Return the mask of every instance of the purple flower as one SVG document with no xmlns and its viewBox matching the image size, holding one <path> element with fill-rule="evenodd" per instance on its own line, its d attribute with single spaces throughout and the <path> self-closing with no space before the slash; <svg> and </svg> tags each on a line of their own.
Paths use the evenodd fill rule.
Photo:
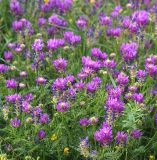
<svg viewBox="0 0 157 160">
<path fill-rule="evenodd" d="M 37 77 L 36 81 L 37 85 L 45 85 L 47 80 L 43 77 Z"/>
<path fill-rule="evenodd" d="M 116 143 L 122 145 L 120 144 L 125 145 L 126 143 L 128 138 L 127 133 L 123 132 L 117 132 L 116 139 Z"/>
<path fill-rule="evenodd" d="M 75 83 L 75 85 L 74 85 L 77 90 L 83 90 L 85 86 L 86 85 L 82 82 L 77 82 L 79 83 Z"/>
<path fill-rule="evenodd" d="M 44 139 L 46 136 L 46 134 L 44 130 L 40 130 L 37 135 L 39 139 L 40 140 Z"/>
<path fill-rule="evenodd" d="M 127 85 L 127 84 L 129 81 L 128 76 L 125 75 L 127 74 L 120 72 L 122 73 L 118 74 L 118 76 L 116 80 L 116 81 L 119 85 L 123 86 Z"/>
<path fill-rule="evenodd" d="M 60 112 L 66 112 L 70 107 L 70 105 L 66 102 L 59 102 L 56 107 L 57 111 Z"/>
<path fill-rule="evenodd" d="M 139 130 L 133 130 L 131 133 L 132 138 L 137 139 L 141 137 L 142 135 L 141 131 Z"/>
<path fill-rule="evenodd" d="M 9 95 L 5 97 L 6 101 L 10 103 L 14 103 L 12 104 L 17 103 L 21 100 L 21 96 L 18 94 L 12 94 L 14 95 Z"/>
<path fill-rule="evenodd" d="M 114 98 L 120 99 L 121 94 L 122 92 L 120 88 L 121 87 L 115 87 L 117 88 L 112 88 L 108 90 L 108 96 Z"/>
<path fill-rule="evenodd" d="M 104 145 L 108 145 L 112 140 L 112 128 L 109 126 L 103 126 L 103 128 L 101 128 L 98 132 L 97 130 L 94 134 L 94 139 L 100 143 L 100 144 Z"/>
<path fill-rule="evenodd" d="M 151 64 L 147 64 L 149 63 L 145 64 L 145 68 L 147 72 L 148 72 L 151 77 L 155 76 L 156 74 L 157 76 L 157 65 Z"/>
<path fill-rule="evenodd" d="M 42 50 L 44 46 L 43 40 L 41 39 L 35 39 L 34 44 L 33 42 L 32 48 L 35 52 L 39 52 L 42 51 Z"/>
<path fill-rule="evenodd" d="M 129 28 L 131 22 L 128 16 L 126 16 L 123 18 L 122 25 L 124 28 Z"/>
<path fill-rule="evenodd" d="M 87 118 L 83 118 L 82 120 L 81 118 L 79 122 L 81 126 L 88 126 L 89 123 Z"/>
<path fill-rule="evenodd" d="M 21 15 L 23 12 L 23 10 L 20 4 L 17 0 L 11 0 L 10 5 L 10 9 L 13 14 L 17 15 Z"/>
<path fill-rule="evenodd" d="M 146 74 L 145 70 L 138 70 L 136 74 L 136 78 L 142 80 L 144 80 L 146 76 Z"/>
<path fill-rule="evenodd" d="M 53 51 L 64 46 L 65 42 L 64 39 L 49 39 L 47 42 L 47 47 L 49 51 L 52 50 Z"/>
<path fill-rule="evenodd" d="M 85 30 L 87 27 L 87 23 L 88 23 L 86 18 L 85 18 L 81 16 L 80 16 L 76 23 L 77 27 L 82 30 Z"/>
<path fill-rule="evenodd" d="M 18 84 L 17 83 L 14 79 L 9 79 L 11 80 L 6 80 L 6 87 L 10 89 L 14 89 L 17 88 Z"/>
<path fill-rule="evenodd" d="M 4 73 L 8 71 L 8 66 L 4 64 L 0 64 L 0 74 Z"/>
<path fill-rule="evenodd" d="M 10 122 L 13 128 L 18 128 L 20 125 L 21 124 L 20 119 L 16 118 L 12 119 L 11 118 Z"/>
<path fill-rule="evenodd" d="M 33 108 L 32 113 L 34 117 L 35 115 L 35 117 L 40 115 L 42 111 L 40 107 L 39 106 L 35 106 L 37 107 Z"/>
<path fill-rule="evenodd" d="M 50 17 L 49 18 L 48 20 L 49 24 L 56 26 L 56 27 L 59 26 L 65 27 L 66 25 L 66 21 L 64 19 L 58 18 L 60 17 L 56 14 L 54 14 Z"/>
<path fill-rule="evenodd" d="M 26 113 L 30 113 L 31 106 L 27 101 L 23 101 L 21 107 L 23 112 Z"/>
<path fill-rule="evenodd" d="M 47 20 L 44 18 L 42 17 L 38 19 L 38 26 L 40 27 L 45 26 Z"/>
<path fill-rule="evenodd" d="M 88 122 L 90 126 L 91 125 L 94 125 L 99 121 L 97 117 L 93 117 L 89 118 Z"/>
<path fill-rule="evenodd" d="M 4 54 L 4 59 L 7 61 L 11 61 L 13 58 L 13 56 L 12 52 L 9 51 L 5 51 Z"/>
<path fill-rule="evenodd" d="M 49 122 L 49 118 L 48 114 L 44 113 L 45 114 L 41 114 L 40 117 L 39 122 L 42 124 L 47 124 Z"/>
<path fill-rule="evenodd" d="M 135 93 L 132 95 L 132 99 L 137 102 L 139 103 L 143 103 L 144 99 L 144 98 L 143 94 L 139 93 Z"/>
<path fill-rule="evenodd" d="M 114 60 L 110 60 L 108 59 L 103 62 L 103 66 L 109 69 L 114 69 L 116 66 L 116 62 Z"/>
<path fill-rule="evenodd" d="M 52 86 L 52 90 L 62 90 L 66 89 L 67 84 L 67 80 L 64 78 L 58 78 L 53 82 Z"/>
<path fill-rule="evenodd" d="M 124 60 L 124 61 L 129 62 L 135 59 L 137 55 L 138 45 L 134 42 L 130 42 L 132 43 L 123 43 L 121 46 L 120 51 L 122 56 Z"/>
<path fill-rule="evenodd" d="M 53 63 L 53 64 L 55 68 L 58 72 L 64 72 L 66 69 L 67 64 L 67 60 L 63 59 L 64 58 L 60 58 L 51 62 Z"/>
<path fill-rule="evenodd" d="M 70 10 L 73 4 L 73 0 L 56 0 L 56 7 L 60 12 L 64 12 L 65 13 Z"/>
<path fill-rule="evenodd" d="M 157 112 L 155 115 L 155 122 L 157 125 Z"/>
<path fill-rule="evenodd" d="M 110 26 L 112 23 L 112 19 L 109 17 L 104 15 L 100 15 L 99 18 L 99 23 L 102 25 L 106 26 Z"/>
</svg>

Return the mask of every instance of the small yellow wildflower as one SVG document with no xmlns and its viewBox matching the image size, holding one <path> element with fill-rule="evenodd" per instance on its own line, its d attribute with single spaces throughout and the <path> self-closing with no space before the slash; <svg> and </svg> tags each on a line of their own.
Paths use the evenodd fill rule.
<svg viewBox="0 0 157 160">
<path fill-rule="evenodd" d="M 95 0 L 90 0 L 90 3 L 93 5 L 95 2 Z"/>
<path fill-rule="evenodd" d="M 7 160 L 7 155 L 5 154 L 0 154 L 0 160 Z"/>
<path fill-rule="evenodd" d="M 64 154 L 68 154 L 69 153 L 69 149 L 70 148 L 66 147 L 64 149 Z"/>
<path fill-rule="evenodd" d="M 47 4 L 49 1 L 50 0 L 45 0 L 43 1 Z"/>
<path fill-rule="evenodd" d="M 155 160 L 155 157 L 152 155 L 150 155 L 149 158 L 149 160 Z"/>
<path fill-rule="evenodd" d="M 55 134 L 54 133 L 51 137 L 51 141 L 54 141 L 58 139 L 57 135 Z"/>
</svg>

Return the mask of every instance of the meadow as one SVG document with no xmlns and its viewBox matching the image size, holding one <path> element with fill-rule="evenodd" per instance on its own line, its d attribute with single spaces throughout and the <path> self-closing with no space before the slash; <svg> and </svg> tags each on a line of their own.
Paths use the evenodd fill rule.
<svg viewBox="0 0 157 160">
<path fill-rule="evenodd" d="M 0 0 L 0 160 L 153 160 L 157 159 L 157 4 L 156 0 L 28 0 Z"/>
</svg>

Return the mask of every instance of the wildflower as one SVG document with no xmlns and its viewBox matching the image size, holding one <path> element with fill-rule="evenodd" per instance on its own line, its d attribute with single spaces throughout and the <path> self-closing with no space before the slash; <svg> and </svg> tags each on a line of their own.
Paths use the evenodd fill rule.
<svg viewBox="0 0 157 160">
<path fill-rule="evenodd" d="M 151 155 L 149 156 L 149 160 L 155 160 L 155 156 Z"/>
<path fill-rule="evenodd" d="M 13 58 L 13 56 L 12 52 L 9 51 L 5 51 L 4 54 L 4 59 L 7 61 L 11 61 Z"/>
<path fill-rule="evenodd" d="M 35 39 L 34 44 L 33 42 L 32 48 L 35 52 L 39 52 L 42 51 L 42 50 L 44 46 L 43 40 L 41 39 Z"/>
<path fill-rule="evenodd" d="M 116 139 L 116 143 L 121 145 L 125 145 L 127 141 L 128 136 L 127 135 L 126 133 L 122 132 L 117 132 Z"/>
<path fill-rule="evenodd" d="M 17 82 L 13 79 L 9 79 L 11 80 L 6 80 L 6 87 L 12 89 L 18 88 L 17 87 Z"/>
<path fill-rule="evenodd" d="M 58 58 L 60 59 L 55 60 L 52 62 L 55 68 L 58 72 L 62 72 L 66 70 L 67 62 L 68 61 L 62 58 Z"/>
<path fill-rule="evenodd" d="M 70 105 L 66 102 L 59 102 L 56 107 L 56 108 L 58 112 L 63 112 L 67 111 L 70 107 Z"/>
<path fill-rule="evenodd" d="M 137 139 L 141 137 L 142 135 L 141 131 L 139 130 L 133 130 L 131 133 L 132 138 Z"/>
<path fill-rule="evenodd" d="M 12 119 L 11 118 L 10 122 L 13 128 L 18 128 L 20 125 L 21 124 L 20 119 L 16 118 Z"/>
<path fill-rule="evenodd" d="M 44 130 L 40 130 L 37 135 L 39 139 L 40 140 L 44 139 L 46 136 L 46 134 Z"/>
<path fill-rule="evenodd" d="M 58 136 L 55 134 L 53 134 L 50 139 L 52 140 L 50 141 L 54 141 L 58 139 Z"/>
<path fill-rule="evenodd" d="M 37 77 L 36 81 L 37 85 L 42 85 L 46 84 L 46 80 L 47 81 L 44 77 Z"/>
<path fill-rule="evenodd" d="M 80 145 L 79 146 L 81 155 L 82 155 L 87 158 L 87 156 L 88 158 L 90 153 L 89 152 L 89 148 L 88 137 L 85 138 L 80 140 Z"/>
<path fill-rule="evenodd" d="M 3 64 L 0 64 L 0 74 L 4 73 L 8 71 L 8 66 Z"/>
<path fill-rule="evenodd" d="M 49 116 L 45 113 L 43 114 L 41 114 L 40 117 L 39 121 L 41 124 L 45 124 L 49 122 Z"/>
<path fill-rule="evenodd" d="M 0 160 L 8 160 L 7 157 L 7 155 L 5 154 L 0 154 Z"/>
<path fill-rule="evenodd" d="M 81 126 L 88 126 L 89 122 L 87 118 L 83 118 L 82 120 L 81 118 L 79 122 Z"/>
<path fill-rule="evenodd" d="M 82 30 L 86 29 L 87 27 L 87 19 L 81 16 L 81 18 L 80 16 L 76 23 L 77 27 Z"/>
<path fill-rule="evenodd" d="M 64 154 L 69 154 L 69 150 L 71 150 L 67 147 L 65 147 L 64 150 Z"/>
</svg>

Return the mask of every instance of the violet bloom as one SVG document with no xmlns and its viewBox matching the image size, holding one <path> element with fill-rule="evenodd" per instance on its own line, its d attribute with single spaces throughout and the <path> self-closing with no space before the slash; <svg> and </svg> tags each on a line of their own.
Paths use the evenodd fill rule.
<svg viewBox="0 0 157 160">
<path fill-rule="evenodd" d="M 121 87 L 115 87 L 117 88 L 112 88 L 108 90 L 108 96 L 114 98 L 120 99 L 121 94 L 122 92 L 120 88 Z"/>
<path fill-rule="evenodd" d="M 40 130 L 37 135 L 39 139 L 40 140 L 44 139 L 46 136 L 46 134 L 44 130 Z"/>
<path fill-rule="evenodd" d="M 137 139 L 139 139 L 142 135 L 141 131 L 139 130 L 133 130 L 131 133 L 132 138 Z"/>
<path fill-rule="evenodd" d="M 127 76 L 125 75 L 127 74 L 120 72 L 122 73 L 118 74 L 118 76 L 116 80 L 117 83 L 122 86 L 126 86 L 129 81 L 129 77 Z"/>
<path fill-rule="evenodd" d="M 53 14 L 51 17 L 50 16 L 48 20 L 49 24 L 56 26 L 56 27 L 59 26 L 65 27 L 66 25 L 66 21 L 65 20 L 60 18 L 57 14 Z"/>
<path fill-rule="evenodd" d="M 12 127 L 14 128 L 18 128 L 20 125 L 21 124 L 20 119 L 16 118 L 12 119 L 10 121 Z"/>
<path fill-rule="evenodd" d="M 4 59 L 7 61 L 11 61 L 13 58 L 13 56 L 12 52 L 9 51 L 5 51 L 4 54 Z"/>
<path fill-rule="evenodd" d="M 31 107 L 31 106 L 27 101 L 23 101 L 21 107 L 23 112 L 26 113 L 30 113 Z"/>
<path fill-rule="evenodd" d="M 143 94 L 139 93 L 134 93 L 132 97 L 132 99 L 138 103 L 143 103 L 144 99 L 144 98 Z"/>
<path fill-rule="evenodd" d="M 23 25 L 22 21 L 19 21 L 15 20 L 14 22 L 13 20 L 12 27 L 15 32 L 21 31 L 23 29 Z"/>
<path fill-rule="evenodd" d="M 48 114 L 44 113 L 45 114 L 41 114 L 40 117 L 39 122 L 42 124 L 47 124 L 49 122 L 49 118 Z"/>
<path fill-rule="evenodd" d="M 83 118 L 82 120 L 81 118 L 79 122 L 81 127 L 82 126 L 85 127 L 83 126 L 88 126 L 89 122 L 88 124 L 88 119 L 87 118 Z"/>
<path fill-rule="evenodd" d="M 103 126 L 103 128 L 101 128 L 98 132 L 97 130 L 94 134 L 94 139 L 100 143 L 101 144 L 105 146 L 106 145 L 107 145 L 112 142 L 112 137 L 113 139 L 112 134 L 112 128 L 109 126 Z"/>
<path fill-rule="evenodd" d="M 73 0 L 56 0 L 56 4 L 55 2 L 56 6 L 56 10 L 57 9 L 61 12 L 65 13 L 71 9 L 73 4 Z"/>
<path fill-rule="evenodd" d="M 0 74 L 2 74 L 8 71 L 8 66 L 4 64 L 0 64 Z"/>
<path fill-rule="evenodd" d="M 38 19 L 38 26 L 41 27 L 42 27 L 46 25 L 46 21 L 48 21 L 44 18 L 42 17 Z"/>
<path fill-rule="evenodd" d="M 10 9 L 13 14 L 17 15 L 21 15 L 23 12 L 23 10 L 20 4 L 17 0 L 11 0 L 10 5 Z"/>
<path fill-rule="evenodd" d="M 70 109 L 70 104 L 69 106 L 68 102 L 59 102 L 56 107 L 57 111 L 60 112 L 64 112 L 68 111 L 69 107 Z"/>
<path fill-rule="evenodd" d="M 92 56 L 99 59 L 102 53 L 100 49 L 98 48 L 92 48 L 91 53 Z"/>
<path fill-rule="evenodd" d="M 129 17 L 127 16 L 126 16 L 123 18 L 122 25 L 125 29 L 129 28 L 131 21 Z"/>
<path fill-rule="evenodd" d="M 6 80 L 6 87 L 10 89 L 14 89 L 17 88 L 18 84 L 17 83 L 14 79 L 9 79 L 11 80 Z"/>
<path fill-rule="evenodd" d="M 38 106 L 36 106 L 36 107 L 32 109 L 32 112 L 33 116 L 37 117 L 40 116 L 40 115 L 42 112 L 41 108 Z"/>
<path fill-rule="evenodd" d="M 137 33 L 139 29 L 139 27 L 137 23 L 135 22 L 131 23 L 130 23 L 129 27 L 129 31 L 133 34 L 133 33 Z"/>
<path fill-rule="evenodd" d="M 33 42 L 32 48 L 35 52 L 39 52 L 42 51 L 42 50 L 44 46 L 43 40 L 41 39 L 35 39 L 34 44 Z"/>
<path fill-rule="evenodd" d="M 5 97 L 5 98 L 8 103 L 13 103 L 11 104 L 17 103 L 21 100 L 21 96 L 18 94 L 12 94 L 14 95 L 9 95 Z"/>
<path fill-rule="evenodd" d="M 140 26 L 144 26 L 148 24 L 149 19 L 149 15 L 147 11 L 143 10 L 139 11 L 137 11 L 132 14 L 132 18 L 135 22 L 136 20 L 136 23 Z"/>
<path fill-rule="evenodd" d="M 84 89 L 85 85 L 83 82 L 78 82 L 77 83 L 76 82 L 74 86 L 78 91 L 79 89 L 79 91 Z"/>
<path fill-rule="evenodd" d="M 53 51 L 64 46 L 65 42 L 64 39 L 49 39 L 47 42 L 47 47 L 49 51 Z"/>
<path fill-rule="evenodd" d="M 151 64 L 145 64 L 145 68 L 148 73 L 151 77 L 155 77 L 153 76 L 157 75 L 157 65 Z"/>
<path fill-rule="evenodd" d="M 57 78 L 53 83 L 51 87 L 53 89 L 51 90 L 56 90 L 57 92 L 57 90 L 61 91 L 65 89 L 66 89 L 67 84 L 67 80 L 64 78 Z"/>
<path fill-rule="evenodd" d="M 82 30 L 85 30 L 87 27 L 87 22 L 88 24 L 87 19 L 83 18 L 85 17 L 80 16 L 76 23 L 77 27 Z"/>
<path fill-rule="evenodd" d="M 114 60 L 110 60 L 108 59 L 103 62 L 103 66 L 107 68 L 108 69 L 114 69 L 116 66 L 116 62 Z"/>
<path fill-rule="evenodd" d="M 127 133 L 123 132 L 117 132 L 116 139 L 116 143 L 119 145 L 125 145 L 127 141 L 128 138 Z"/>
<path fill-rule="evenodd" d="M 155 115 L 155 122 L 157 125 L 157 112 Z"/>
<path fill-rule="evenodd" d="M 122 56 L 124 60 L 124 61 L 129 62 L 135 59 L 137 55 L 138 45 L 134 42 L 130 42 L 132 43 L 123 43 L 121 46 L 120 51 Z"/>
<path fill-rule="evenodd" d="M 45 85 L 47 80 L 43 77 L 37 77 L 36 81 L 37 85 Z"/>
<path fill-rule="evenodd" d="M 58 72 L 64 72 L 66 69 L 67 64 L 67 60 L 63 59 L 64 58 L 60 58 L 51 62 L 53 63 L 53 64 L 55 68 Z"/>
<path fill-rule="evenodd" d="M 138 70 L 136 74 L 136 78 L 142 80 L 144 80 L 146 76 L 146 71 L 144 70 Z"/>
<path fill-rule="evenodd" d="M 99 22 L 101 25 L 108 26 L 112 25 L 112 19 L 109 17 L 104 15 L 100 15 L 99 18 Z"/>
</svg>

